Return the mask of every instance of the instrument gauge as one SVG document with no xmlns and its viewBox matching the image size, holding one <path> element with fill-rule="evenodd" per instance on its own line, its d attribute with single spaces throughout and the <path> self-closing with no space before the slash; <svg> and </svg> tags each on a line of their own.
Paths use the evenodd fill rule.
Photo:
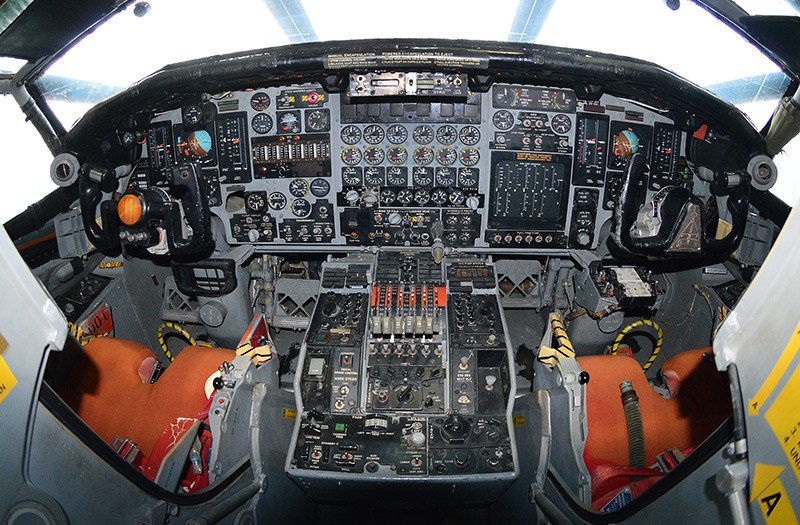
<svg viewBox="0 0 800 525">
<path fill-rule="evenodd" d="M 494 92 L 494 100 L 496 104 L 495 107 L 499 106 L 514 107 L 516 106 L 519 100 L 519 94 L 517 88 L 505 86 Z"/>
<path fill-rule="evenodd" d="M 396 194 L 395 194 L 394 190 L 388 189 L 383 189 L 380 193 L 380 200 L 383 205 L 387 206 L 393 204 L 396 198 Z"/>
<path fill-rule="evenodd" d="M 431 194 L 430 200 L 437 206 L 442 206 L 447 202 L 449 198 L 447 190 L 440 188 L 436 188 Z"/>
<path fill-rule="evenodd" d="M 555 109 L 563 111 L 568 109 L 574 105 L 575 103 L 574 95 L 573 95 L 566 91 L 557 91 L 553 97 L 552 101 Z"/>
<path fill-rule="evenodd" d="M 293 179 L 289 185 L 289 191 L 292 196 L 297 197 L 303 197 L 307 195 L 310 189 L 309 184 L 306 180 L 302 179 Z"/>
<path fill-rule="evenodd" d="M 406 149 L 402 146 L 393 146 L 388 149 L 386 155 L 389 161 L 393 164 L 401 164 L 405 163 L 408 157 L 408 153 Z"/>
<path fill-rule="evenodd" d="M 281 210 L 285 208 L 287 203 L 287 198 L 283 193 L 279 192 L 271 192 L 268 197 L 268 203 L 270 208 L 274 210 Z"/>
<path fill-rule="evenodd" d="M 433 185 L 433 169 L 426 167 L 414 167 L 412 174 L 412 182 L 414 186 L 418 186 L 429 187 Z"/>
<path fill-rule="evenodd" d="M 465 145 L 469 146 L 473 146 L 477 144 L 480 140 L 481 136 L 480 131 L 477 127 L 473 126 L 466 126 L 460 129 L 459 138 L 461 142 Z"/>
<path fill-rule="evenodd" d="M 193 104 L 182 107 L 182 122 L 186 127 L 193 128 L 202 125 L 205 118 L 202 105 L 198 104 Z"/>
<path fill-rule="evenodd" d="M 385 152 L 381 147 L 377 146 L 370 146 L 364 150 L 364 158 L 367 163 L 375 165 L 379 164 L 383 162 L 385 158 Z"/>
<path fill-rule="evenodd" d="M 362 134 L 360 128 L 354 125 L 348 125 L 341 129 L 340 135 L 342 142 L 349 145 L 353 145 L 358 143 L 362 139 Z"/>
<path fill-rule="evenodd" d="M 311 131 L 316 132 L 322 132 L 330 130 L 330 115 L 328 109 L 314 109 L 312 110 L 306 110 L 305 115 L 305 123 L 307 132 Z"/>
<path fill-rule="evenodd" d="M 458 133 L 455 127 L 449 125 L 445 125 L 440 127 L 436 131 L 436 137 L 439 143 L 446 145 L 454 144 L 458 138 Z"/>
<path fill-rule="evenodd" d="M 363 137 L 365 141 L 371 144 L 378 144 L 383 141 L 385 137 L 385 133 L 382 127 L 378 125 L 370 125 L 365 128 L 363 133 Z"/>
<path fill-rule="evenodd" d="M 283 133 L 301 133 L 300 111 L 292 111 L 278 112 L 279 131 Z"/>
<path fill-rule="evenodd" d="M 385 182 L 385 175 L 384 168 L 373 166 L 369 166 L 364 171 L 364 179 L 365 185 L 372 187 L 376 187 L 383 186 Z"/>
<path fill-rule="evenodd" d="M 457 206 L 462 206 L 466 200 L 466 196 L 463 191 L 456 189 L 451 191 L 449 197 L 449 201 L 452 205 Z"/>
<path fill-rule="evenodd" d="M 513 127 L 515 122 L 513 114 L 509 111 L 505 110 L 500 110 L 495 112 L 492 118 L 492 122 L 496 128 L 502 131 L 506 131 L 509 130 Z"/>
<path fill-rule="evenodd" d="M 435 176 L 435 182 L 436 186 L 451 187 L 456 185 L 456 170 L 453 168 L 437 168 Z"/>
<path fill-rule="evenodd" d="M 257 213 L 261 211 L 265 208 L 267 204 L 267 200 L 265 194 L 262 192 L 252 192 L 247 195 L 245 199 L 246 208 L 251 212 Z"/>
<path fill-rule="evenodd" d="M 413 158 L 416 164 L 421 165 L 428 165 L 433 161 L 434 157 L 434 152 L 432 148 L 428 146 L 418 146 L 413 153 Z"/>
<path fill-rule="evenodd" d="M 358 164 L 362 159 L 362 154 L 361 150 L 357 147 L 353 146 L 348 146 L 342 150 L 341 155 L 342 160 L 345 164 L 352 165 Z"/>
<path fill-rule="evenodd" d="M 475 168 L 460 168 L 458 174 L 458 185 L 462 187 L 469 188 L 473 188 L 478 186 L 479 178 L 479 171 Z"/>
<path fill-rule="evenodd" d="M 407 206 L 412 203 L 414 197 L 414 193 L 409 189 L 400 189 L 397 194 L 397 202 L 403 206 Z"/>
<path fill-rule="evenodd" d="M 443 146 L 438 149 L 436 153 L 436 158 L 439 164 L 444 165 L 450 165 L 454 163 L 458 158 L 458 154 L 456 150 L 452 147 L 448 146 Z"/>
<path fill-rule="evenodd" d="M 251 122 L 251 126 L 254 132 L 261 134 L 265 134 L 269 132 L 273 126 L 273 120 L 271 116 L 265 113 L 258 113 L 252 118 Z"/>
<path fill-rule="evenodd" d="M 266 110 L 269 106 L 271 101 L 269 95 L 265 92 L 256 92 L 251 98 L 250 102 L 251 106 L 255 111 L 262 112 Z"/>
<path fill-rule="evenodd" d="M 394 124 L 387 129 L 386 133 L 386 137 L 388 141 L 394 144 L 400 144 L 406 141 L 408 137 L 408 132 L 404 126 L 398 124 Z"/>
<path fill-rule="evenodd" d="M 476 148 L 472 147 L 465 147 L 460 151 L 459 155 L 459 159 L 461 163 L 465 166 L 475 166 L 479 162 L 480 158 L 480 153 Z"/>
<path fill-rule="evenodd" d="M 418 205 L 423 206 L 427 204 L 430 200 L 430 191 L 423 189 L 418 189 L 414 194 L 414 202 Z"/>
<path fill-rule="evenodd" d="M 308 200 L 302 198 L 298 198 L 292 202 L 290 209 L 294 215 L 301 218 L 306 217 L 310 214 L 312 209 L 311 205 Z"/>
<path fill-rule="evenodd" d="M 408 175 L 407 168 L 398 166 L 392 166 L 387 169 L 387 186 L 401 187 L 406 186 L 408 181 Z"/>
<path fill-rule="evenodd" d="M 434 137 L 434 132 L 432 127 L 428 125 L 420 125 L 415 128 L 412 133 L 412 137 L 416 143 L 426 145 L 424 144 L 429 144 L 433 141 Z"/>
<path fill-rule="evenodd" d="M 563 114 L 557 114 L 552 118 L 551 123 L 551 127 L 554 132 L 560 134 L 565 134 L 569 132 L 571 128 L 572 124 L 571 119 L 567 115 Z"/>
<path fill-rule="evenodd" d="M 342 180 L 343 186 L 350 187 L 361 186 L 363 182 L 363 176 L 361 167 L 354 167 L 350 166 L 342 169 Z"/>
<path fill-rule="evenodd" d="M 315 178 L 310 184 L 310 190 L 313 195 L 318 198 L 325 197 L 330 191 L 330 183 L 326 180 L 322 178 Z"/>
</svg>

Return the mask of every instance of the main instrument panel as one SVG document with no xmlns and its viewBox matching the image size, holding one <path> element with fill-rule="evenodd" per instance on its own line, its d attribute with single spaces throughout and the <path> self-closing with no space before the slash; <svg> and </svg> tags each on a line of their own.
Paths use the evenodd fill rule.
<svg viewBox="0 0 800 525">
<path fill-rule="evenodd" d="M 221 218 L 229 244 L 254 244 L 258 249 L 287 250 L 297 247 L 326 252 L 372 246 L 423 248 L 438 243 L 465 251 L 498 251 L 590 249 L 597 246 L 600 226 L 610 218 L 619 192 L 626 158 L 636 151 L 646 156 L 650 167 L 648 185 L 650 191 L 685 182 L 681 158 L 686 138 L 667 117 L 633 103 L 604 94 L 599 101 L 580 100 L 572 89 L 496 83 L 485 94 L 470 91 L 461 75 L 431 74 L 424 78 L 440 96 L 433 97 L 405 96 L 379 97 L 382 80 L 355 74 L 347 93 L 328 93 L 316 84 L 237 91 L 210 97 L 153 117 L 143 140 L 143 156 L 133 173 L 133 184 L 141 188 L 166 186 L 171 168 L 182 161 L 199 163 L 203 189 L 212 213 Z"/>
</svg>

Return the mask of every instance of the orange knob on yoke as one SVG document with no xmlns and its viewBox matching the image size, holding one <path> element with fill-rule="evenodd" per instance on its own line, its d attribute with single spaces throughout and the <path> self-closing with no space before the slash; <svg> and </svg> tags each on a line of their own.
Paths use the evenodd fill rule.
<svg viewBox="0 0 800 525">
<path fill-rule="evenodd" d="M 118 211 L 118 215 L 122 223 L 128 226 L 134 226 L 140 221 L 143 215 L 143 204 L 140 196 L 133 194 L 126 194 L 119 200 L 117 211 Z"/>
</svg>

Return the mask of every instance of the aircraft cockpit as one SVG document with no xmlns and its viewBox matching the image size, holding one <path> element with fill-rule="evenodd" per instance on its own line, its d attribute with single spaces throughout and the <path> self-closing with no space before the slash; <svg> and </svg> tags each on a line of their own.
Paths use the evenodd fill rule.
<svg viewBox="0 0 800 525">
<path fill-rule="evenodd" d="M 46 123 L 51 115 L 31 110 L 29 118 L 52 143 L 50 174 L 58 189 L 49 219 L 30 228 L 31 216 L 6 222 L 7 236 L 41 285 L 64 343 L 51 343 L 42 359 L 35 422 L 28 431 L 27 482 L 47 524 L 129 518 L 145 523 L 580 523 L 698 521 L 750 523 L 744 485 L 756 486 L 746 470 L 748 405 L 727 341 L 743 321 L 740 303 L 758 281 L 790 211 L 770 193 L 779 175 L 774 156 L 791 138 L 797 104 L 787 97 L 762 132 L 731 103 L 650 61 L 533 43 L 389 38 L 293 44 L 170 64 L 92 107 L 67 131 Z M 34 507 L 19 498 L 10 522 L 30 515 Z"/>
</svg>

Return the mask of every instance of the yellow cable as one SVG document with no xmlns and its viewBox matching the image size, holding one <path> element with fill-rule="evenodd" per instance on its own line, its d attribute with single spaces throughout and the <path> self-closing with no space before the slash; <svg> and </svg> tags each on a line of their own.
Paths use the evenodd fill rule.
<svg viewBox="0 0 800 525">
<path fill-rule="evenodd" d="M 165 329 L 174 330 L 177 334 L 181 336 L 192 346 L 197 346 L 197 343 L 188 331 L 176 323 L 167 321 L 163 323 L 158 329 L 157 335 L 158 341 L 167 358 L 172 362 L 174 359 L 166 343 L 165 336 Z"/>
<path fill-rule="evenodd" d="M 646 326 L 652 328 L 656 334 L 656 343 L 648 360 L 642 366 L 643 371 L 647 371 L 656 360 L 663 346 L 663 331 L 657 322 L 647 319 L 643 319 L 634 322 L 622 329 L 614 340 L 611 350 L 611 355 L 616 355 L 623 339 L 631 332 L 640 327 Z"/>
</svg>

